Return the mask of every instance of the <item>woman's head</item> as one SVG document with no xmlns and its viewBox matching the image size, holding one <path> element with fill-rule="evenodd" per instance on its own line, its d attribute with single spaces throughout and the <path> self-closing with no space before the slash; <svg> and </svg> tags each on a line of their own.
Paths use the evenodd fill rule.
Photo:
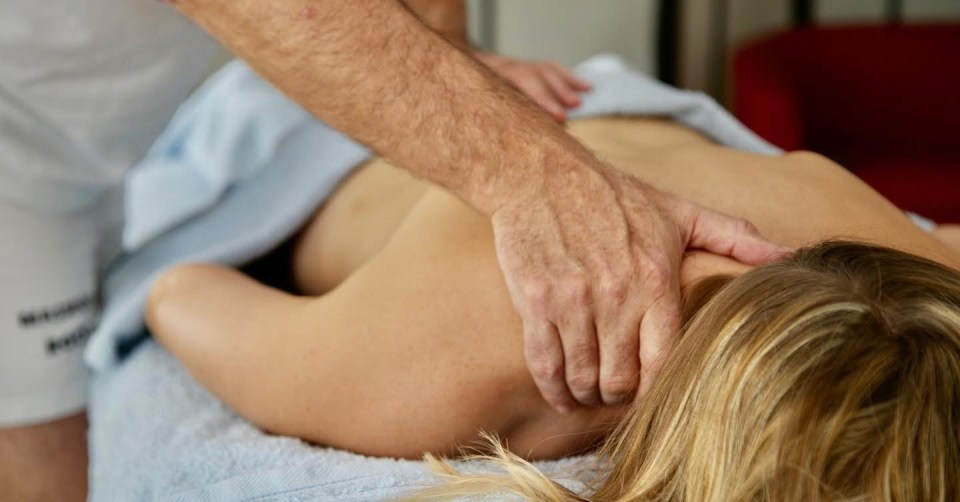
<svg viewBox="0 0 960 502">
<path fill-rule="evenodd" d="M 621 424 L 601 452 L 607 468 L 588 500 L 680 500 L 699 501 L 774 500 L 957 500 L 960 475 L 960 273 L 919 257 L 884 248 L 848 242 L 829 242 L 799 251 L 789 260 L 755 269 L 735 279 L 715 277 L 702 282 L 688 298 L 689 319 L 678 343 L 650 392 Z M 536 487 L 538 477 L 509 476 L 501 487 L 529 495 L 549 493 Z"/>
<path fill-rule="evenodd" d="M 954 500 L 960 494 L 955 486 L 960 473 L 960 274 L 935 263 L 893 250 L 855 243 L 829 242 L 803 250 L 785 262 L 758 268 L 721 286 L 715 278 L 701 288 L 718 290 L 688 322 L 681 341 L 645 402 L 628 418 L 608 447 L 613 472 L 597 493 L 599 499 L 729 500 L 844 500 L 860 498 L 898 500 Z"/>
</svg>

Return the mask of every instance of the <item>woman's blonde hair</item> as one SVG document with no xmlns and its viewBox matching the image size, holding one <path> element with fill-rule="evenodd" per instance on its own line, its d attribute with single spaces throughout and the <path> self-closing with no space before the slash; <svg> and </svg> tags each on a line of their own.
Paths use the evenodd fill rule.
<svg viewBox="0 0 960 502">
<path fill-rule="evenodd" d="M 737 278 L 714 277 L 702 282 L 688 298 L 684 309 L 690 316 L 678 344 L 648 395 L 625 418 L 597 455 L 605 471 L 585 494 L 575 494 L 554 483 L 528 463 L 500 448 L 487 458 L 507 472 L 495 477 L 457 473 L 445 462 L 427 458 L 448 482 L 417 497 L 436 499 L 507 492 L 538 500 L 733 502 L 749 500 L 794 501 L 886 500 L 960 501 L 960 273 L 929 260 L 890 249 L 853 242 L 828 242 L 799 251 L 787 261 L 757 268 Z"/>
</svg>

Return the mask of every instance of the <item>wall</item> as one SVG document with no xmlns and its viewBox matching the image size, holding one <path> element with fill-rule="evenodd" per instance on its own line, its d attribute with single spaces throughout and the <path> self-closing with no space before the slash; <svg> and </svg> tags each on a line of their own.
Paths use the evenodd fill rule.
<svg viewBox="0 0 960 502">
<path fill-rule="evenodd" d="M 541 60 L 554 60 L 569 66 L 600 52 L 617 52 L 635 66 L 647 72 L 656 72 L 656 42 L 657 0 L 473 0 L 468 3 L 473 39 L 483 41 L 485 30 L 489 30 L 487 43 L 502 53 L 526 59 Z M 483 16 L 490 17 L 492 26 L 483 26 L 489 21 L 476 19 Z"/>
<path fill-rule="evenodd" d="M 881 20 L 884 16 L 886 0 L 820 0 L 817 6 L 817 17 L 825 23 L 836 22 L 853 22 L 867 20 Z M 937 21 L 950 19 L 955 20 L 960 19 L 960 0 L 903 0 L 905 18 L 909 21 L 914 22 Z"/>
</svg>

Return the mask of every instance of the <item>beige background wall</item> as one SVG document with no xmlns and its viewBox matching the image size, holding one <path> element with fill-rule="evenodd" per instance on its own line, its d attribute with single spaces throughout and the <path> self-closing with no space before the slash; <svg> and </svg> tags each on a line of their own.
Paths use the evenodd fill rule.
<svg viewBox="0 0 960 502">
<path fill-rule="evenodd" d="M 551 59 L 566 65 L 572 65 L 600 52 L 616 52 L 635 66 L 647 72 L 654 72 L 656 68 L 656 31 L 653 26 L 656 21 L 658 0 L 471 0 L 468 4 L 472 18 L 472 30 L 478 39 L 482 30 L 477 24 L 477 16 L 481 11 L 492 12 L 492 35 L 494 47 L 502 53 L 528 59 Z M 493 1 L 493 9 L 480 4 Z"/>
<path fill-rule="evenodd" d="M 658 0 L 469 0 L 471 29 L 476 39 L 487 38 L 497 50 L 510 55 L 532 59 L 553 59 L 570 66 L 597 52 L 617 52 L 640 69 L 653 74 L 656 70 L 656 29 Z M 745 41 L 789 25 L 791 17 L 791 0 L 683 0 L 682 20 L 680 84 L 685 87 L 702 90 L 723 99 L 727 55 L 732 49 Z M 887 0 L 818 0 L 815 14 L 818 23 L 882 22 Z M 903 0 L 907 22 L 960 19 L 960 0 Z"/>
</svg>

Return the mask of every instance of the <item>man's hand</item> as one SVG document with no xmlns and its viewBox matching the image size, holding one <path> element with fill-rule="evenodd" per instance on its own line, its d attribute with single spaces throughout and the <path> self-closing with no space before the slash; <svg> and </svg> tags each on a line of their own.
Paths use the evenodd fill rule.
<svg viewBox="0 0 960 502">
<path fill-rule="evenodd" d="M 577 77 L 564 67 L 554 62 L 527 62 L 488 52 L 476 51 L 473 55 L 501 77 L 510 83 L 551 115 L 555 120 L 562 122 L 566 120 L 566 110 L 580 105 L 579 93 L 590 90 L 591 84 Z"/>
<path fill-rule="evenodd" d="M 578 403 L 588 405 L 621 403 L 630 398 L 639 386 L 644 393 L 673 343 L 679 322 L 679 264 L 686 248 L 697 248 L 732 257 L 747 264 L 758 264 L 778 256 L 784 250 L 764 240 L 748 221 L 724 216 L 655 189 L 606 165 L 595 169 L 574 170 L 546 178 L 540 191 L 501 207 L 493 216 L 497 251 L 511 297 L 524 322 L 526 358 L 533 377 L 547 402 L 562 412 L 571 411 Z"/>
</svg>

